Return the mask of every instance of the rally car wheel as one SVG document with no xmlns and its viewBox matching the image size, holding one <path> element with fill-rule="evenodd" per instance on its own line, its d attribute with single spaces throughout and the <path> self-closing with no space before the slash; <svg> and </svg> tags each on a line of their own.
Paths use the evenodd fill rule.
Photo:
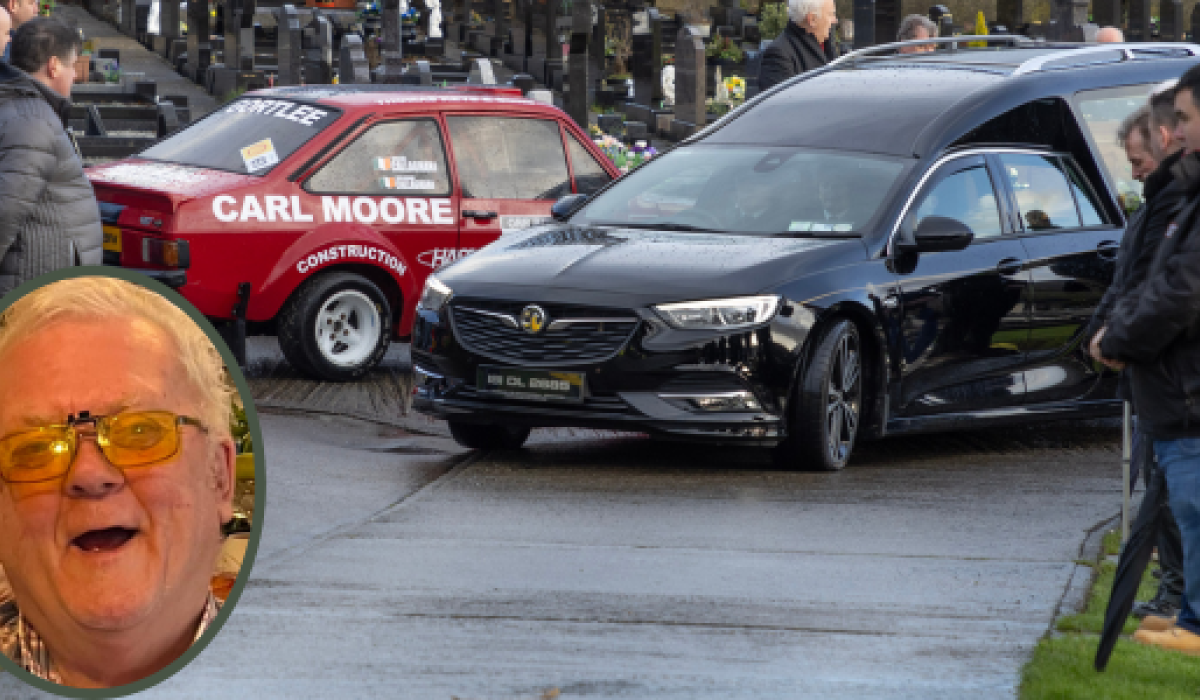
<svg viewBox="0 0 1200 700">
<path fill-rule="evenodd" d="M 530 428 L 524 427 L 464 423 L 458 421 L 450 420 L 448 424 L 452 436 L 456 442 L 464 447 L 476 449 L 519 449 L 527 439 L 530 433 Z"/>
<path fill-rule="evenodd" d="M 390 305 L 382 292 L 371 281 L 352 273 L 332 272 L 309 279 L 289 300 L 280 314 L 278 334 L 281 348 L 288 361 L 300 371 L 320 379 L 331 381 L 347 381 L 359 378 L 379 363 L 387 349 L 392 330 Z"/>
<path fill-rule="evenodd" d="M 777 449 L 777 457 L 782 465 L 789 468 L 813 471 L 839 471 L 848 463 L 857 436 L 863 410 L 863 353 L 859 331 L 852 321 L 843 319 L 830 326 L 819 341 L 800 383 L 792 403 L 789 437 Z"/>
</svg>

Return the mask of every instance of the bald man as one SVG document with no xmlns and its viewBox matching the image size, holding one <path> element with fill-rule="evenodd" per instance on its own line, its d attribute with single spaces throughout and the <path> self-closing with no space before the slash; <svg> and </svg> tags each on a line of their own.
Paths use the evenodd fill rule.
<svg viewBox="0 0 1200 700">
<path fill-rule="evenodd" d="M 1109 26 L 1100 29 L 1097 33 L 1095 39 L 1096 43 L 1124 43 L 1125 41 L 1122 31 L 1118 28 Z"/>
<path fill-rule="evenodd" d="M 12 28 L 12 20 L 7 10 L 0 6 L 0 57 L 7 61 L 8 55 L 8 46 L 11 38 L 10 31 Z"/>
</svg>

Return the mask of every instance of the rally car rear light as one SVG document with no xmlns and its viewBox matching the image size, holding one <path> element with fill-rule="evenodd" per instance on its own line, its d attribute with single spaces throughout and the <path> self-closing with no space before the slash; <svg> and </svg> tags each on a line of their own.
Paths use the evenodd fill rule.
<svg viewBox="0 0 1200 700">
<path fill-rule="evenodd" d="M 148 264 L 171 268 L 186 269 L 190 266 L 190 252 L 188 242 L 184 240 L 166 240 L 151 238 L 144 238 L 142 242 L 143 262 Z"/>
</svg>

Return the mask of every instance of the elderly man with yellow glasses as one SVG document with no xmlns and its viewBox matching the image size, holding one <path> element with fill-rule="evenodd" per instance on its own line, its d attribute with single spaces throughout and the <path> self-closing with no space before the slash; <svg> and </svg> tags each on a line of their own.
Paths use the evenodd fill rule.
<svg viewBox="0 0 1200 700">
<path fill-rule="evenodd" d="M 50 284 L 29 293 L 0 314 L 0 559 L 11 585 L 14 599 L 0 606 L 0 651 L 36 676 L 72 687 L 113 687 L 143 679 L 173 662 L 199 638 L 218 611 L 209 586 L 222 541 L 222 524 L 231 519 L 236 449 L 230 434 L 231 388 L 222 358 L 197 324 L 165 298 L 131 283 L 103 277 L 80 277 Z"/>
</svg>

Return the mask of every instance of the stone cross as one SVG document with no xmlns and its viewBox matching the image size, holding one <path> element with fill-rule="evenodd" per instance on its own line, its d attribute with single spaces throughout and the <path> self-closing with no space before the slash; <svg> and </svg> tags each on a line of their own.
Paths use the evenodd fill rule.
<svg viewBox="0 0 1200 700">
<path fill-rule="evenodd" d="M 1183 12 L 1181 0 L 1160 0 L 1160 41 L 1183 41 Z"/>
<path fill-rule="evenodd" d="M 675 83 L 676 97 L 675 118 L 672 124 L 673 134 L 678 140 L 686 137 L 706 125 L 706 93 L 705 86 L 706 78 L 705 49 L 704 40 L 697 30 L 685 26 L 678 32 L 675 49 Z"/>
<path fill-rule="evenodd" d="M 348 33 L 342 35 L 342 41 L 339 53 L 339 84 L 365 84 L 371 82 L 369 67 L 363 48 L 361 37 L 356 34 Z"/>
<path fill-rule="evenodd" d="M 591 78 L 589 72 L 592 8 L 592 0 L 573 0 L 572 9 L 572 31 L 570 40 L 569 71 L 568 82 L 570 89 L 566 97 L 567 113 L 584 129 L 588 128 L 589 94 L 591 86 Z"/>
<path fill-rule="evenodd" d="M 187 16 L 187 57 L 186 72 L 191 79 L 198 82 L 203 80 L 207 65 L 201 65 L 201 48 L 210 49 L 210 10 L 208 0 L 193 0 L 188 3 Z"/>
<path fill-rule="evenodd" d="M 301 85 L 302 37 L 299 16 L 295 6 L 286 4 L 277 10 L 277 73 L 275 85 L 281 86 Z"/>
</svg>

